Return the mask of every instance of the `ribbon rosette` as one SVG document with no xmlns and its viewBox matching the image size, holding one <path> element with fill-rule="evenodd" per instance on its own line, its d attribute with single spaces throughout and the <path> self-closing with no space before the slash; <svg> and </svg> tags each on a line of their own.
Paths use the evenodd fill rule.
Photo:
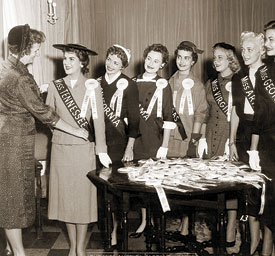
<svg viewBox="0 0 275 256">
<path fill-rule="evenodd" d="M 113 111 L 115 107 L 115 103 L 117 102 L 117 106 L 116 108 L 115 115 L 118 117 L 120 117 L 122 105 L 123 91 L 127 88 L 129 83 L 128 82 L 125 78 L 122 78 L 118 80 L 116 85 L 117 89 L 116 91 L 112 97 L 110 104 L 110 108 L 111 107 Z"/>
<path fill-rule="evenodd" d="M 156 85 L 157 89 L 156 89 L 154 94 L 149 104 L 147 111 L 146 111 L 148 114 L 149 116 L 151 113 L 153 108 L 156 101 L 157 99 L 157 117 L 162 117 L 162 106 L 163 90 L 168 84 L 167 80 L 162 78 L 161 78 L 156 81 Z"/>
<path fill-rule="evenodd" d="M 93 119 L 97 119 L 98 117 L 96 102 L 95 91 L 93 90 L 99 86 L 99 82 L 97 80 L 93 79 L 89 79 L 85 81 L 85 83 L 86 91 L 84 97 L 81 110 L 80 117 L 85 118 L 88 106 L 89 100 L 91 100 L 91 104 L 92 116 Z"/>
<path fill-rule="evenodd" d="M 194 113 L 193 103 L 192 98 L 191 89 L 194 85 L 194 81 L 192 79 L 188 78 L 187 78 L 182 81 L 182 85 L 184 89 L 181 97 L 179 109 L 179 113 L 182 114 L 183 114 L 184 109 L 185 101 L 187 98 L 188 110 L 189 115 L 193 115 Z"/>
<path fill-rule="evenodd" d="M 231 115 L 232 109 L 232 82 L 227 82 L 225 86 L 225 89 L 229 92 L 228 101 L 228 106 L 227 117 L 227 121 L 230 122 Z"/>
</svg>

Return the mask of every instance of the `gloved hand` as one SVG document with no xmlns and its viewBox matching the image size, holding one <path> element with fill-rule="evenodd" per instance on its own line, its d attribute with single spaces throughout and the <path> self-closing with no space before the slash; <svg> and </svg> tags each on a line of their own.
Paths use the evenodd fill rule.
<svg viewBox="0 0 275 256">
<path fill-rule="evenodd" d="M 198 143 L 197 151 L 198 151 L 199 158 L 202 158 L 205 151 L 205 154 L 209 153 L 208 152 L 208 146 L 206 140 L 206 138 L 201 138 Z"/>
<path fill-rule="evenodd" d="M 160 147 L 157 152 L 156 158 L 165 159 L 167 155 L 168 149 L 169 148 L 161 147 Z"/>
<path fill-rule="evenodd" d="M 225 146 L 224 155 L 226 155 L 228 161 L 230 156 L 229 143 L 229 137 L 226 141 Z"/>
<path fill-rule="evenodd" d="M 202 135 L 198 133 L 192 133 L 191 136 L 188 147 L 187 154 L 186 152 L 187 157 L 194 158 L 198 157 L 197 156 L 197 148 L 198 142 Z"/>
<path fill-rule="evenodd" d="M 101 163 L 101 164 L 107 168 L 109 167 L 109 166 L 112 162 L 110 158 L 107 153 L 98 153 L 99 159 Z"/>
<path fill-rule="evenodd" d="M 259 171 L 261 170 L 260 162 L 259 153 L 257 150 L 250 150 L 252 151 L 247 151 L 247 152 L 249 156 L 249 162 L 250 168 L 254 170 Z"/>
</svg>

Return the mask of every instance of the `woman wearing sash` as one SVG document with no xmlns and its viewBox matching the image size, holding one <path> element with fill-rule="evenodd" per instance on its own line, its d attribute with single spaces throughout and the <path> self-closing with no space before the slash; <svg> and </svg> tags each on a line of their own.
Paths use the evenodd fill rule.
<svg viewBox="0 0 275 256">
<path fill-rule="evenodd" d="M 134 146 L 134 155 L 135 159 L 146 159 L 154 157 L 159 158 L 166 158 L 168 147 L 168 143 L 171 129 L 175 129 L 176 125 L 173 121 L 172 112 L 172 98 L 171 89 L 166 79 L 160 77 L 157 73 L 161 69 L 167 64 L 169 55 L 167 48 L 160 44 L 152 44 L 145 49 L 143 55 L 145 72 L 135 77 L 134 79 L 137 83 L 139 96 L 140 120 L 139 128 L 141 136 L 136 139 Z M 141 223 L 136 231 L 129 236 L 133 238 L 137 238 L 141 236 L 146 226 L 146 208 L 141 208 L 142 218 Z M 142 198 L 142 204 L 146 204 L 145 200 Z"/>
<path fill-rule="evenodd" d="M 104 166 L 108 167 L 110 160 L 107 154 L 107 148 L 105 139 L 103 103 L 102 98 L 101 89 L 98 82 L 94 79 L 88 79 L 83 75 L 88 72 L 89 55 L 96 55 L 95 52 L 81 45 L 75 44 L 57 44 L 52 46 L 63 51 L 64 56 L 63 61 L 63 66 L 67 77 L 53 81 L 49 86 L 46 102 L 49 106 L 53 107 L 62 118 L 74 127 L 82 127 L 88 130 L 90 134 L 89 140 L 80 139 L 58 130 L 53 131 L 50 169 L 49 196 L 49 204 L 48 211 L 49 219 L 54 219 L 65 222 L 70 240 L 70 249 L 69 256 L 85 256 L 85 241 L 88 225 L 88 223 L 97 221 L 97 195 L 96 188 L 89 180 L 86 176 L 89 171 L 96 169 L 96 152 Z"/>
<path fill-rule="evenodd" d="M 247 164 L 249 163 L 249 155 L 247 151 L 250 149 L 251 141 L 251 136 L 253 132 L 255 124 L 254 120 L 255 104 L 255 98 L 257 97 L 255 94 L 255 74 L 259 67 L 263 66 L 263 62 L 262 60 L 265 54 L 264 43 L 264 34 L 257 34 L 253 32 L 243 32 L 241 35 L 241 51 L 244 62 L 246 66 L 233 77 L 232 82 L 232 90 L 233 104 L 231 117 L 230 148 L 230 160 L 243 162 Z M 260 191 L 255 188 L 253 194 L 259 199 L 254 202 L 251 201 L 248 205 L 248 209 L 250 232 L 250 253 L 252 255 L 261 248 L 260 235 L 260 224 L 259 219 L 260 215 L 258 214 L 260 210 Z M 265 252 L 269 250 L 270 245 L 266 243 L 270 234 L 265 231 L 264 240 L 263 255 L 270 255 L 270 253 L 266 254 Z"/>
<path fill-rule="evenodd" d="M 207 144 L 201 148 L 200 141 L 198 146 L 201 152 L 208 150 L 208 155 L 207 153 L 208 158 L 222 156 L 226 155 L 226 158 L 229 158 L 229 141 L 230 121 L 231 109 L 232 105 L 231 84 L 232 76 L 240 70 L 240 66 L 235 53 L 235 49 L 232 45 L 222 42 L 221 42 L 214 45 L 213 50 L 213 65 L 218 74 L 215 78 L 208 81 L 206 87 L 206 95 L 208 103 L 208 112 L 206 116 L 205 124 L 202 127 L 202 138 L 205 134 Z M 235 231 L 237 211 L 237 206 L 238 204 L 236 199 L 226 199 L 226 205 L 228 216 L 228 220 L 226 234 L 226 246 L 231 247 L 235 245 Z"/>
<path fill-rule="evenodd" d="M 83 129 L 73 127 L 63 121 L 53 109 L 43 103 L 43 101 L 40 97 L 39 89 L 33 77 L 29 72 L 27 66 L 33 63 L 34 59 L 39 56 L 40 46 L 45 40 L 45 36 L 43 32 L 31 28 L 27 24 L 14 27 L 9 31 L 8 38 L 8 47 L 10 54 L 7 60 L 2 63 L 0 75 L 1 76 L 0 85 L 0 142 L 1 146 L 0 163 L 0 227 L 4 229 L 9 243 L 15 256 L 25 256 L 25 253 L 22 240 L 22 229 L 31 226 L 35 219 L 35 161 L 34 157 L 35 137 L 36 130 L 35 125 L 35 117 L 43 123 L 48 125 L 52 128 L 62 129 L 71 134 L 87 140 L 88 133 Z M 6 250 L 6 255 L 12 255 L 11 250 Z"/>
<path fill-rule="evenodd" d="M 172 130 L 169 142 L 169 147 L 168 156 L 175 157 L 183 157 L 187 155 L 189 157 L 196 157 L 196 145 L 201 136 L 200 134 L 201 126 L 204 120 L 207 109 L 207 104 L 204 86 L 200 80 L 193 74 L 192 70 L 198 59 L 198 55 L 204 52 L 197 48 L 196 45 L 189 41 L 184 41 L 180 43 L 175 51 L 176 63 L 178 70 L 169 80 L 173 95 L 173 104 L 182 124 L 183 124 L 187 135 L 187 140 L 183 137 L 179 129 Z M 189 231 L 188 229 L 189 225 L 188 216 L 184 216 L 182 219 L 179 238 L 183 239 L 188 237 Z M 174 234 L 176 240 L 177 233 Z"/>
<path fill-rule="evenodd" d="M 139 134 L 139 119 L 138 96 L 138 91 L 136 83 L 123 73 L 122 72 L 129 64 L 131 56 L 129 50 L 120 45 L 115 44 L 107 50 L 105 65 L 106 72 L 104 76 L 100 77 L 98 80 L 101 84 L 103 94 L 106 130 L 106 138 L 108 154 L 116 167 L 122 166 L 122 161 L 132 161 L 134 157 L 133 149 L 135 140 Z M 113 230 L 111 240 L 111 245 L 114 246 L 117 244 L 117 238 L 116 234 L 117 230 L 117 221 L 115 218 L 115 214 L 113 214 Z M 116 203 L 113 203 L 112 210 L 116 212 Z"/>
<path fill-rule="evenodd" d="M 272 180 L 266 180 L 265 197 L 265 203 L 262 218 L 261 216 L 261 221 L 264 225 L 264 233 L 266 237 L 264 240 L 263 251 L 265 250 L 266 255 L 272 255 L 272 235 L 274 242 L 275 226 L 275 174 L 274 170 L 275 166 L 275 156 L 274 152 L 275 134 L 275 105 L 274 101 L 275 81 L 275 74 L 274 61 L 265 65 L 261 66 L 255 74 L 256 78 L 255 95 L 256 93 L 255 106 L 255 129 L 253 132 L 251 145 L 249 153 L 249 164 L 252 169 L 259 170 Z M 265 42 L 266 52 L 269 57 L 275 56 L 275 46 L 274 42 L 275 38 L 275 21 L 271 21 L 264 26 L 264 28 L 266 41 Z"/>
</svg>

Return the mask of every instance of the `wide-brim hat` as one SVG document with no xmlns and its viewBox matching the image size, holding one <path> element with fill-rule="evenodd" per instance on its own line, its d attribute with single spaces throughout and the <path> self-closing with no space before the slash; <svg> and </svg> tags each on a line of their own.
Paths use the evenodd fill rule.
<svg viewBox="0 0 275 256">
<path fill-rule="evenodd" d="M 53 47 L 60 50 L 65 51 L 71 51 L 69 50 L 74 49 L 84 51 L 89 55 L 99 55 L 96 52 L 82 45 L 77 44 L 73 44 L 69 43 L 71 44 L 53 44 Z"/>
</svg>

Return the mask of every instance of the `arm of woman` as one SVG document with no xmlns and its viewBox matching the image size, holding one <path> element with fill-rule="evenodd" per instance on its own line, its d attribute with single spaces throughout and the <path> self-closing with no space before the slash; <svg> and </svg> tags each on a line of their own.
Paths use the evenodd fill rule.
<svg viewBox="0 0 275 256">
<path fill-rule="evenodd" d="M 94 126 L 95 135 L 96 153 L 99 157 L 99 159 L 103 166 L 107 167 L 107 169 L 112 162 L 108 154 L 107 153 L 106 136 L 105 129 L 105 121 L 103 104 L 102 91 L 101 86 L 99 86 L 95 88 L 95 95 L 96 101 L 97 115 L 98 115 L 97 119 L 93 119 L 93 117 L 91 117 L 91 122 L 93 122 Z"/>
<path fill-rule="evenodd" d="M 139 135 L 139 123 L 140 119 L 139 112 L 139 98 L 138 96 L 139 94 L 136 82 L 133 82 L 135 81 L 129 79 L 129 87 L 127 91 L 127 109 L 128 129 L 128 140 L 122 161 L 132 161 L 134 158 L 133 149 L 135 140 Z"/>
<path fill-rule="evenodd" d="M 31 77 L 27 76 L 21 76 L 18 80 L 18 87 L 17 95 L 19 100 L 24 107 L 34 116 L 38 119 L 44 124 L 47 124 L 58 129 L 60 129 L 73 135 L 84 139 L 88 139 L 88 132 L 83 129 L 79 128 L 75 128 L 71 126 L 67 123 L 60 119 L 58 115 L 53 109 L 53 108 L 45 104 L 40 97 L 38 88 L 36 83 Z"/>
<path fill-rule="evenodd" d="M 236 136 L 239 123 L 239 118 L 236 112 L 236 107 L 234 106 L 232 107 L 231 118 L 231 125 L 229 141 L 230 161 L 238 161 L 239 157 L 237 152 L 236 143 L 235 145 L 236 140 Z"/>
</svg>

